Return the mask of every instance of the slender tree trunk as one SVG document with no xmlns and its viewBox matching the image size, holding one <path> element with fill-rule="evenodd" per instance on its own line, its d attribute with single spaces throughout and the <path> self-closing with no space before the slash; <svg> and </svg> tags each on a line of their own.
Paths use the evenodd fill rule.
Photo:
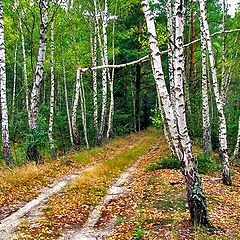
<svg viewBox="0 0 240 240">
<path fill-rule="evenodd" d="M 199 224 L 208 225 L 209 223 L 207 216 L 207 210 L 205 196 L 201 186 L 201 182 L 198 176 L 195 168 L 191 145 L 191 142 L 189 141 L 188 132 L 186 128 L 184 127 L 185 123 L 181 123 L 184 121 L 184 116 L 179 115 L 184 113 L 184 101 L 183 103 L 183 107 L 178 104 L 175 106 L 179 106 L 178 114 L 179 114 L 178 118 L 181 122 L 177 125 L 176 120 L 173 109 L 167 89 L 165 83 L 161 60 L 160 52 L 158 46 L 154 20 L 153 14 L 151 12 L 148 1 L 142 1 L 142 5 L 144 14 L 146 19 L 149 36 L 149 40 L 153 64 L 154 73 L 157 86 L 163 106 L 164 111 L 173 142 L 176 152 L 181 163 L 183 167 L 183 173 L 186 181 L 188 202 L 192 221 L 198 225 Z M 177 26 L 179 29 L 177 32 L 181 30 L 182 5 L 182 1 L 176 1 L 177 9 L 178 9 L 176 18 Z M 182 52 L 181 51 L 181 35 L 176 35 L 178 47 L 178 53 Z M 182 99 L 178 92 L 177 97 L 178 97 L 178 101 Z M 178 132 L 179 127 L 183 136 Z M 179 82 L 183 76 L 179 76 Z M 178 70 L 178 73 L 181 74 L 181 70 Z M 183 91 L 179 88 L 178 91 Z M 180 63 L 178 62 L 178 63 L 180 67 Z"/>
<path fill-rule="evenodd" d="M 135 105 L 135 119 L 137 128 L 137 132 L 140 132 L 141 128 L 140 110 L 140 99 L 141 83 L 141 66 L 142 65 L 138 64 L 136 66 L 136 77 L 135 86 L 136 90 Z"/>
<path fill-rule="evenodd" d="M 80 93 L 81 84 L 80 79 L 80 72 L 78 69 L 77 72 L 76 82 L 75 89 L 75 94 L 73 103 L 72 112 L 72 118 L 71 123 L 72 121 L 72 127 L 73 141 L 76 146 L 79 146 L 80 144 L 80 139 L 77 126 L 77 109 L 79 101 Z"/>
<path fill-rule="evenodd" d="M 102 70 L 102 93 L 101 120 L 98 134 L 98 138 L 97 142 L 98 144 L 101 142 L 103 135 L 105 124 L 106 111 L 107 95 L 107 69 L 103 67 Z M 100 33 L 99 20 L 99 15 L 97 7 L 97 2 L 98 1 L 94 0 L 95 17 L 97 33 L 101 59 L 102 65 L 104 66 L 106 65 L 105 61 L 104 50 L 104 46 L 102 43 L 102 38 Z M 104 25 L 103 23 L 103 27 L 104 29 Z"/>
<path fill-rule="evenodd" d="M 98 93 L 97 76 L 97 71 L 93 71 L 93 99 L 94 116 L 94 121 L 95 135 L 96 141 L 97 143 L 99 138 L 98 134 L 99 130 L 98 123 Z M 94 22 L 94 29 L 93 40 L 91 40 L 92 44 L 91 43 L 92 49 L 92 63 L 94 67 L 97 66 L 97 29 L 96 22 Z"/>
<path fill-rule="evenodd" d="M 12 101 L 12 112 L 11 121 L 13 124 L 13 120 L 15 111 L 15 104 L 16 92 L 16 88 L 17 72 L 17 57 L 18 47 L 17 42 L 15 46 L 14 61 L 14 66 L 13 81 L 13 86 Z"/>
<path fill-rule="evenodd" d="M 80 98 L 81 110 L 82 118 L 83 130 L 86 146 L 87 149 L 89 149 L 89 145 L 87 133 L 87 128 L 86 111 L 86 107 L 85 92 L 83 82 L 82 75 L 80 72 Z"/>
<path fill-rule="evenodd" d="M 50 72 L 51 72 L 50 81 L 51 88 L 50 93 L 50 107 L 49 126 L 48 132 L 49 138 L 49 140 L 51 152 L 54 158 L 56 157 L 55 154 L 55 147 L 53 137 L 53 127 L 54 111 L 55 93 L 55 85 L 54 66 L 54 23 L 52 19 L 51 26 L 51 56 L 50 65 L 51 63 Z"/>
<path fill-rule="evenodd" d="M 29 91 L 28 86 L 27 69 L 26 56 L 25 45 L 25 41 L 23 33 L 22 22 L 21 23 L 21 18 L 20 16 L 18 17 L 19 21 L 19 26 L 21 34 L 21 43 L 22 47 L 23 67 L 23 75 L 25 91 L 25 100 L 26 108 L 28 116 L 29 118 Z"/>
<path fill-rule="evenodd" d="M 100 138 L 100 142 L 102 140 L 105 129 L 107 106 L 107 68 L 103 69 L 102 86 L 102 105 L 101 120 L 99 134 Z M 108 9 L 108 5 L 107 0 L 104 1 L 105 4 L 104 9 L 102 29 L 103 31 L 103 65 L 108 65 L 108 52 L 107 33 L 107 25 Z"/>
<path fill-rule="evenodd" d="M 207 71 L 207 67 L 206 52 L 207 48 L 206 44 L 206 40 L 202 24 L 201 25 L 201 41 L 202 61 L 202 103 L 203 107 L 202 111 L 203 129 L 203 151 L 206 156 L 211 156 L 212 151 L 211 136 L 210 116 L 209 101 L 209 92 L 208 88 Z"/>
<path fill-rule="evenodd" d="M 133 109 L 132 112 L 133 126 L 134 132 L 137 132 L 136 115 L 136 105 L 135 98 L 136 98 L 134 93 L 133 86 L 133 82 L 131 79 L 131 89 L 132 101 L 132 105 Z"/>
<path fill-rule="evenodd" d="M 227 135 L 226 120 L 224 112 L 223 103 L 220 94 L 218 84 L 217 73 L 212 44 L 210 36 L 209 25 L 208 25 L 206 9 L 204 0 L 199 0 L 200 6 L 201 17 L 201 21 L 203 22 L 204 33 L 206 37 L 207 44 L 209 55 L 211 70 L 212 74 L 213 88 L 215 96 L 218 113 L 219 119 L 219 133 L 220 149 L 223 165 L 222 177 L 223 183 L 227 185 L 231 185 L 232 184 L 230 174 L 230 169 L 228 152 L 227 143 Z"/>
<path fill-rule="evenodd" d="M 8 115 L 7 101 L 6 92 L 6 78 L 5 53 L 4 32 L 3 10 L 3 4 L 2 0 L 0 0 L 0 78 L 1 98 L 1 108 L 2 136 L 2 149 L 3 157 L 7 165 L 10 166 L 12 165 L 12 157 L 10 149 L 9 136 Z"/>
<path fill-rule="evenodd" d="M 222 37 L 222 71 L 221 88 L 221 92 L 220 92 L 222 99 L 223 104 L 225 107 L 226 102 L 226 98 L 227 90 L 226 92 L 227 86 L 227 80 L 226 63 L 226 32 L 225 34 L 226 26 L 226 1 L 224 0 L 222 0 L 222 11 L 223 15 L 222 24 L 222 32 L 223 30 Z"/>
<path fill-rule="evenodd" d="M 239 158 L 240 156 L 240 150 L 239 152 L 240 148 L 240 117 L 239 115 L 238 130 L 237 140 L 233 155 L 235 159 L 236 158 Z"/>
<path fill-rule="evenodd" d="M 161 99 L 158 87 L 156 87 L 157 95 L 157 102 L 158 110 L 160 111 L 160 115 L 163 126 L 163 132 L 167 142 L 171 155 L 172 156 L 176 155 L 172 141 L 171 136 L 171 134 L 169 134 L 169 130 L 166 121 L 167 123 L 166 118 L 164 112 L 163 105 L 161 101 Z M 154 61 L 151 61 L 151 65 L 153 73 L 154 73 L 154 69 L 153 62 Z M 155 74 L 154 74 L 154 78 L 155 78 Z M 156 82 L 157 82 L 156 78 L 155 81 Z M 171 94 L 170 92 L 169 96 Z M 170 98 L 171 100 L 171 97 Z"/>
<path fill-rule="evenodd" d="M 195 27 L 195 14 L 193 8 L 191 11 L 191 42 L 194 42 L 191 44 L 190 51 L 190 62 L 189 77 L 189 81 L 192 82 L 193 82 L 194 74 L 194 70 L 195 60 L 194 56 L 195 50 L 195 45 L 194 41 L 196 36 Z"/>
<path fill-rule="evenodd" d="M 69 134 L 72 147 L 73 145 L 74 147 L 74 144 L 72 130 L 71 118 L 69 109 L 68 98 L 68 94 L 66 78 L 66 74 L 64 58 L 63 49 L 62 52 L 62 61 L 63 73 L 64 89 L 65 102 L 67 114 L 69 130 Z"/>
<path fill-rule="evenodd" d="M 27 152 L 27 156 L 29 160 L 33 160 L 37 162 L 41 161 L 40 160 L 40 156 L 38 152 L 36 142 L 35 135 L 37 128 L 37 122 L 39 106 L 40 96 L 40 88 L 42 80 L 43 74 L 43 70 L 45 59 L 46 48 L 47 34 L 47 21 L 48 17 L 47 10 L 48 1 L 47 0 L 43 0 L 40 2 L 41 16 L 40 34 L 39 47 L 36 68 L 33 81 L 33 85 L 31 95 L 30 109 L 29 118 L 29 127 L 32 134 L 33 134 L 32 141 L 28 147 Z"/>
<path fill-rule="evenodd" d="M 168 34 L 170 39 L 168 43 L 168 70 L 169 74 L 170 90 L 170 95 L 173 106 L 175 106 L 175 101 L 174 82 L 174 47 L 175 49 L 173 42 L 174 44 L 174 30 L 173 19 L 174 21 L 172 6 L 172 0 L 167 0 L 166 12 L 167 14 L 167 24 Z"/>
<path fill-rule="evenodd" d="M 110 94 L 110 103 L 109 116 L 108 121 L 107 138 L 109 138 L 112 134 L 113 121 L 114 109 L 114 78 L 115 70 L 113 67 L 111 76 L 109 80 Z M 115 65 L 115 21 L 113 22 L 112 39 L 112 59 L 113 63 L 111 64 Z M 115 10 L 115 14 L 116 16 L 116 12 Z"/>
</svg>

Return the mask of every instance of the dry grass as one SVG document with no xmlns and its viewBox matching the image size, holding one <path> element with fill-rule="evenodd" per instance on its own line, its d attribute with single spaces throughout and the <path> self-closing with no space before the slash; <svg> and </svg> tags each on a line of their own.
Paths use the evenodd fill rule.
<svg viewBox="0 0 240 240">
<path fill-rule="evenodd" d="M 146 133 L 142 133 L 138 134 L 132 134 L 126 137 L 113 139 L 103 146 L 94 148 L 65 156 L 55 161 L 46 161 L 46 164 L 37 165 L 33 163 L 29 163 L 24 166 L 11 169 L 3 168 L 1 169 L 0 184 L 0 215 L 6 215 L 4 207 L 8 205 L 18 204 L 22 202 L 28 201 L 37 196 L 40 189 L 52 183 L 56 179 L 77 169 L 79 169 L 91 163 L 99 162 L 108 158 L 116 154 L 117 151 L 120 151 L 119 146 L 121 146 L 122 150 L 126 149 L 131 145 L 140 140 Z M 12 208 L 8 208 L 9 213 L 11 213 L 11 209 Z M 12 210 L 13 212 L 16 208 Z"/>
<path fill-rule="evenodd" d="M 98 164 L 93 168 L 86 172 L 73 183 L 65 189 L 66 190 L 49 200 L 47 207 L 48 211 L 44 211 L 44 218 L 40 220 L 37 226 L 20 227 L 21 232 L 28 235 L 23 239 L 30 239 L 33 235 L 38 238 L 42 237 L 46 239 L 54 239 L 60 235 L 62 229 L 74 227 L 77 223 L 78 227 L 84 224 L 91 210 L 101 199 L 106 193 L 114 178 L 116 178 L 130 165 L 141 156 L 148 152 L 158 140 L 158 135 L 156 131 L 151 130 L 142 134 L 142 141 L 132 148 L 126 151 L 122 151 L 117 155 Z"/>
</svg>

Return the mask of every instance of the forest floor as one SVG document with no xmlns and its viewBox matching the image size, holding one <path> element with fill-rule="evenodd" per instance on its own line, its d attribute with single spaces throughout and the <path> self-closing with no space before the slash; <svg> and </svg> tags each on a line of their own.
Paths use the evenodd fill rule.
<svg viewBox="0 0 240 240">
<path fill-rule="evenodd" d="M 206 175 L 201 175 L 207 198 L 210 219 L 215 228 L 214 230 L 198 229 L 192 226 L 189 217 L 187 206 L 184 181 L 180 170 L 166 169 L 149 170 L 149 166 L 168 156 L 168 148 L 163 136 L 155 130 L 151 129 L 140 133 L 132 134 L 126 137 L 117 138 L 100 147 L 68 155 L 52 162 L 47 162 L 41 165 L 29 164 L 25 166 L 11 170 L 2 169 L 0 180 L 0 239 L 78 239 L 82 240 L 87 239 L 179 239 L 240 239 L 240 172 L 238 167 L 232 168 L 233 186 L 229 187 L 223 185 L 219 179 L 220 174 L 216 172 Z"/>
</svg>

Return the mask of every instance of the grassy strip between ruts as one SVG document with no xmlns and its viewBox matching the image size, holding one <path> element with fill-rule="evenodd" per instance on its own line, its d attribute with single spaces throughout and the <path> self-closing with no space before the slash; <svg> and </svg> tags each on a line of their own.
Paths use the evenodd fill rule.
<svg viewBox="0 0 240 240">
<path fill-rule="evenodd" d="M 117 153 L 127 149 L 142 138 L 147 133 L 143 132 L 141 133 L 135 133 L 126 137 L 116 138 L 112 140 L 108 143 L 100 147 L 95 147 L 90 150 L 81 151 L 77 153 L 70 154 L 55 161 L 47 162 L 44 164 L 38 165 L 30 163 L 22 167 L 11 169 L 3 169 L 0 178 L 0 219 L 8 215 L 19 208 L 23 202 L 27 202 L 29 201 L 38 195 L 38 191 L 42 188 L 53 182 L 55 179 L 70 173 L 75 170 L 80 169 L 89 164 L 102 161 L 103 160 L 113 156 Z M 11 207 L 7 206 L 11 205 Z"/>
<path fill-rule="evenodd" d="M 60 237 L 62 230 L 82 226 L 87 219 L 91 210 L 99 203 L 101 199 L 106 193 L 114 178 L 116 178 L 130 165 L 140 157 L 148 152 L 158 141 L 158 133 L 152 130 L 146 132 L 142 140 L 137 145 L 130 149 L 117 155 L 112 158 L 98 164 L 90 171 L 86 172 L 81 176 L 72 184 L 67 187 L 64 191 L 50 199 L 43 211 L 43 217 L 38 220 L 36 224 L 32 225 L 24 219 L 18 229 L 22 236 L 18 239 L 56 239 L 59 235 Z"/>
</svg>

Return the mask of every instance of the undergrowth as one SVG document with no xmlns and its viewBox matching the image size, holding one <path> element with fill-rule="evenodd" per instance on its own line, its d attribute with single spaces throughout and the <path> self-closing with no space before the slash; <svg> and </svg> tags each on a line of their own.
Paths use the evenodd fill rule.
<svg viewBox="0 0 240 240">
<path fill-rule="evenodd" d="M 152 164 L 148 166 L 147 166 L 146 170 L 148 171 L 152 171 L 160 169 L 179 169 L 181 165 L 180 164 L 179 160 L 177 158 L 171 157 L 167 157 L 163 158 L 159 161 Z"/>
<path fill-rule="evenodd" d="M 206 174 L 215 172 L 220 170 L 221 166 L 212 158 L 208 156 L 206 156 L 202 153 L 199 153 L 196 158 L 196 163 L 198 170 L 199 173 L 202 174 Z M 180 161 L 175 157 L 168 157 L 160 159 L 160 161 L 151 164 L 145 169 L 148 171 L 152 171 L 160 169 L 180 169 L 181 167 Z"/>
</svg>

